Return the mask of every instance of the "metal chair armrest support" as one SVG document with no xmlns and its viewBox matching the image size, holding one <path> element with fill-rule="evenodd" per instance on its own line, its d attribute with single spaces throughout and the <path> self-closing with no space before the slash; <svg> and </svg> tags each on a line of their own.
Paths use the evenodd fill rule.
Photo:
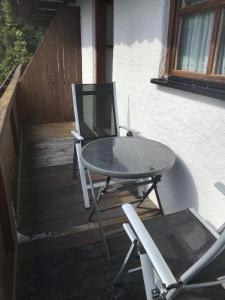
<svg viewBox="0 0 225 300">
<path fill-rule="evenodd" d="M 122 125 L 118 127 L 127 131 L 127 134 L 132 135 L 136 135 L 140 134 L 140 132 L 136 130 L 129 128 L 123 125 Z"/>
<path fill-rule="evenodd" d="M 176 284 L 177 282 L 174 276 L 168 266 L 157 247 L 154 242 L 149 233 L 146 229 L 144 225 L 136 213 L 132 205 L 128 204 L 124 204 L 122 207 L 134 231 L 145 250 L 148 256 L 151 261 L 154 268 L 164 284 L 168 286 L 172 284 Z"/>
<path fill-rule="evenodd" d="M 73 130 L 72 129 L 71 133 L 78 142 L 85 140 L 84 139 L 77 131 Z"/>
<path fill-rule="evenodd" d="M 191 284 L 187 284 L 187 285 L 183 287 L 184 290 L 197 289 L 210 287 L 224 284 L 225 282 L 225 278 L 221 278 L 223 279 L 219 279 L 214 281 L 208 282 L 204 282 Z"/>
</svg>

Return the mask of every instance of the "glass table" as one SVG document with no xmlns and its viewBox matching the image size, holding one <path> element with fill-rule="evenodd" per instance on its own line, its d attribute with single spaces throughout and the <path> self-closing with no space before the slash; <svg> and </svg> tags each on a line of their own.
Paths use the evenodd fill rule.
<svg viewBox="0 0 225 300">
<path fill-rule="evenodd" d="M 89 219 L 91 219 L 92 215 L 96 212 L 105 245 L 107 250 L 107 254 L 109 255 L 103 229 L 101 225 L 100 212 L 98 208 L 98 205 L 108 188 L 112 178 L 122 179 L 135 180 L 137 186 L 142 185 L 149 185 L 148 189 L 144 192 L 140 198 L 132 203 L 139 202 L 138 206 L 139 208 L 149 194 L 154 190 L 162 215 L 163 211 L 157 188 L 157 184 L 161 179 L 161 175 L 172 167 L 175 162 L 175 154 L 169 147 L 159 142 L 139 137 L 109 137 L 107 138 L 99 139 L 91 142 L 82 148 L 82 161 L 88 171 L 89 180 L 91 185 L 91 189 L 94 202 L 94 206 L 92 207 Z M 92 180 L 90 173 L 90 170 L 106 176 L 105 185 L 100 188 L 97 198 L 96 197 Z M 107 209 L 111 209 L 119 205 Z"/>
</svg>

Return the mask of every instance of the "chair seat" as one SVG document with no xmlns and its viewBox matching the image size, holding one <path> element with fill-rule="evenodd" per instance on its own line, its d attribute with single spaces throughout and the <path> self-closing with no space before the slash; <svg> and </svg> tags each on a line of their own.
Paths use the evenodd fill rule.
<svg viewBox="0 0 225 300">
<path fill-rule="evenodd" d="M 190 267 L 212 246 L 216 239 L 200 222 L 189 210 L 187 210 L 164 216 L 159 216 L 145 222 L 145 224 L 150 234 L 161 253 L 175 277 L 178 280 L 183 273 Z M 209 298 L 201 298 L 205 300 Z"/>
</svg>

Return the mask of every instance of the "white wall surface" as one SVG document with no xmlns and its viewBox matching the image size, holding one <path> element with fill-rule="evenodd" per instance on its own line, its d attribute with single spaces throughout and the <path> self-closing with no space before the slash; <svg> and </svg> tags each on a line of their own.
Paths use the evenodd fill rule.
<svg viewBox="0 0 225 300">
<path fill-rule="evenodd" d="M 177 156 L 175 167 L 165 174 L 159 186 L 159 190 L 164 209 L 168 213 L 192 206 L 198 210 L 202 216 L 218 227 L 225 221 L 225 197 L 213 186 L 216 181 L 225 181 L 225 101 L 214 99 L 151 84 L 149 79 L 158 77 L 162 73 L 164 51 L 166 43 L 168 12 L 168 0 L 114 0 L 114 45 L 113 78 L 117 86 L 117 98 L 120 124 L 126 125 L 128 121 L 128 111 L 130 111 L 130 126 L 139 130 L 145 137 L 159 141 L 171 147 Z M 91 21 L 89 17 L 91 13 L 91 0 L 81 0 L 82 27 L 83 63 L 83 75 L 84 83 L 92 79 L 93 73 L 93 49 L 94 41 L 91 32 Z M 128 94 L 130 99 L 128 108 Z"/>
<path fill-rule="evenodd" d="M 140 130 L 145 137 L 163 142 L 172 148 L 178 157 L 173 169 L 163 176 L 163 180 L 159 185 L 159 192 L 166 212 L 176 211 L 186 207 L 193 206 L 199 211 L 202 216 L 218 227 L 225 221 L 225 197 L 213 186 L 216 181 L 225 181 L 225 101 L 210 98 L 159 86 L 150 83 L 150 79 L 158 77 L 161 73 L 164 50 L 166 44 L 168 12 L 168 0 L 122 0 L 114 0 L 114 48 L 113 79 L 117 85 L 117 98 L 120 123 L 126 124 L 128 108 L 128 94 L 130 99 L 130 119 L 131 127 Z"/>
<path fill-rule="evenodd" d="M 81 24 L 81 36 L 82 58 L 82 77 L 83 83 L 91 83 L 95 82 L 95 23 L 94 4 L 94 0 L 81 0 L 79 6 L 80 6 Z"/>
</svg>

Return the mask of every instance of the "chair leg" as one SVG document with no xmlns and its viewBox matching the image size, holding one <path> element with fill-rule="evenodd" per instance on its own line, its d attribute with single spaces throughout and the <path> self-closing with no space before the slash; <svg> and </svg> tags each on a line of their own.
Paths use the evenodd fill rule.
<svg viewBox="0 0 225 300">
<path fill-rule="evenodd" d="M 80 143 L 76 143 L 76 152 L 78 160 L 79 169 L 81 182 L 83 195 L 84 202 L 85 208 L 90 208 L 90 203 L 88 191 L 87 183 L 86 179 L 85 170 L 81 160 L 81 147 Z"/>
<path fill-rule="evenodd" d="M 111 178 L 112 177 L 107 177 L 106 181 L 103 187 L 100 188 L 99 191 L 96 201 L 97 205 L 99 204 L 102 199 L 102 198 L 106 192 L 108 188 Z M 91 220 L 94 213 L 95 213 L 96 209 L 95 205 L 94 204 L 91 210 L 90 214 L 88 218 L 89 222 Z"/>
<path fill-rule="evenodd" d="M 106 252 L 107 257 L 109 262 L 111 262 L 111 257 L 107 243 L 103 227 L 101 221 L 100 213 L 99 212 L 95 194 L 93 184 L 89 170 L 88 168 L 87 171 L 91 188 L 92 195 L 95 207 L 96 215 L 97 215 L 97 219 L 99 226 L 100 232 L 103 242 Z"/>
<path fill-rule="evenodd" d="M 114 287 L 115 286 L 122 283 L 124 279 L 124 278 L 128 272 L 129 264 L 129 263 L 133 257 L 137 254 L 137 240 L 133 241 L 135 242 L 132 242 L 131 246 L 122 265 L 116 277 L 113 282 Z"/>
<path fill-rule="evenodd" d="M 145 193 L 146 192 L 148 188 L 147 185 L 142 186 L 138 185 L 137 190 L 138 196 L 139 198 L 143 197 L 143 193 Z M 137 183 L 139 183 L 143 182 L 143 179 L 139 179 L 138 178 Z"/>
<path fill-rule="evenodd" d="M 76 144 L 74 139 L 74 146 L 73 161 L 73 178 L 76 178 L 76 172 L 78 163 L 76 149 Z"/>
<path fill-rule="evenodd" d="M 145 288 L 147 300 L 153 300 L 153 296 L 152 291 L 156 289 L 156 286 L 154 273 L 153 266 L 147 254 L 146 253 L 144 254 L 140 254 L 140 258 L 141 262 L 143 276 Z"/>
<path fill-rule="evenodd" d="M 162 205 L 161 200 L 159 196 L 157 185 L 157 182 L 154 188 L 155 193 L 158 204 L 162 215 L 164 215 L 164 211 Z M 161 176 L 159 176 L 158 179 L 156 177 L 156 181 L 160 182 L 161 180 Z"/>
</svg>

